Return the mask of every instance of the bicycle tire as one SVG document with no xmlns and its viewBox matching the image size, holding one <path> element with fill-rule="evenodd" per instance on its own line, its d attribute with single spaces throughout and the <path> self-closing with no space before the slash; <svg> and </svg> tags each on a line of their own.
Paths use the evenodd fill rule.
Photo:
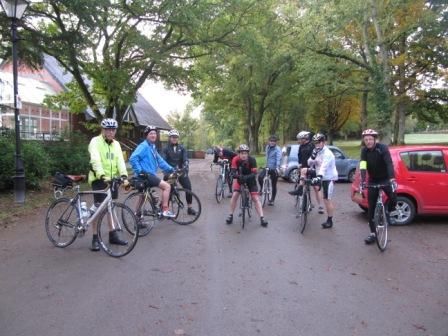
<svg viewBox="0 0 448 336">
<path fill-rule="evenodd" d="M 76 239 L 78 235 L 77 226 L 79 219 L 78 213 L 74 204 L 71 204 L 70 200 L 66 198 L 58 198 L 50 205 L 46 213 L 45 224 L 46 233 L 48 238 L 53 245 L 60 248 L 64 248 L 72 244 Z"/>
<path fill-rule="evenodd" d="M 271 202 L 273 201 L 273 195 L 272 182 L 272 178 L 270 177 L 267 182 L 268 182 L 268 201 Z"/>
<path fill-rule="evenodd" d="M 222 175 L 219 175 L 217 181 L 216 180 L 215 197 L 218 204 L 221 202 L 224 197 L 224 183 Z"/>
<path fill-rule="evenodd" d="M 171 220 L 174 222 L 181 225 L 188 225 L 193 223 L 198 220 L 201 214 L 202 208 L 201 203 L 199 197 L 195 193 L 190 190 L 182 188 L 178 188 L 177 191 L 172 193 L 170 197 L 170 206 L 171 210 L 176 216 Z M 188 213 L 188 208 L 186 200 L 187 195 L 191 195 L 192 201 L 191 208 L 195 211 L 194 215 Z"/>
<path fill-rule="evenodd" d="M 305 191 L 303 196 L 302 199 L 301 209 L 300 224 L 300 233 L 303 234 L 305 230 L 307 224 L 308 216 L 309 200 L 309 196 L 308 191 Z"/>
<path fill-rule="evenodd" d="M 262 194 L 262 207 L 264 208 L 268 199 L 268 179 L 266 178 L 263 179 Z"/>
<path fill-rule="evenodd" d="M 139 198 L 143 196 L 144 198 L 144 192 L 137 191 L 132 193 L 124 200 L 124 204 L 130 208 L 134 213 L 137 219 L 139 226 L 139 237 L 143 237 L 148 235 L 156 225 L 160 219 L 158 215 L 157 211 L 151 203 L 150 199 L 145 199 L 140 209 L 137 209 L 138 205 L 140 201 Z"/>
<path fill-rule="evenodd" d="M 385 212 L 384 206 L 377 205 L 375 209 L 374 216 L 374 220 L 376 232 L 376 242 L 378 247 L 381 252 L 384 252 L 387 246 L 388 240 L 388 222 L 386 217 Z"/>
<path fill-rule="evenodd" d="M 109 213 L 107 208 L 99 215 L 97 231 L 100 246 L 109 256 L 117 258 L 122 257 L 130 253 L 136 245 L 139 235 L 138 221 L 133 211 L 125 204 L 117 202 L 112 202 L 112 214 L 116 226 L 115 230 L 119 233 L 121 239 L 127 241 L 126 245 L 111 244 L 109 241 L 109 236 L 110 228 L 108 224 L 109 222 Z"/>
</svg>

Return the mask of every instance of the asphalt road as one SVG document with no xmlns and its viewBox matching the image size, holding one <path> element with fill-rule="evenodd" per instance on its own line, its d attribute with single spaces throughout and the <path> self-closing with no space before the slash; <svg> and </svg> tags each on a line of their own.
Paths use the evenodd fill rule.
<svg viewBox="0 0 448 336">
<path fill-rule="evenodd" d="M 337 183 L 335 200 L 337 207 L 333 229 L 323 231 L 319 226 L 326 216 L 313 213 L 304 235 L 297 233 L 292 198 L 286 193 L 293 185 L 279 181 L 279 193 L 275 206 L 266 208 L 265 216 L 269 222 L 268 228 L 261 227 L 256 216 L 242 232 L 237 215 L 233 225 L 227 226 L 224 222 L 229 206 L 228 198 L 218 205 L 214 198 L 215 173 L 210 173 L 209 160 L 193 160 L 191 165 L 193 188 L 202 200 L 203 212 L 199 221 L 189 226 L 180 226 L 166 220 L 148 236 L 140 239 L 132 254 L 120 259 L 109 258 L 104 252 L 96 253 L 89 251 L 90 236 L 79 239 L 66 249 L 52 247 L 45 234 L 44 224 L 45 208 L 16 225 L 0 231 L 0 336 L 39 335 L 51 336 L 106 335 L 110 336 L 121 335 L 214 335 L 262 335 L 327 336 L 335 335 L 448 336 L 448 218 L 420 219 L 411 226 L 390 228 L 390 247 L 382 254 L 375 245 L 366 246 L 363 241 L 368 232 L 365 215 L 349 200 L 349 184 Z"/>
</svg>

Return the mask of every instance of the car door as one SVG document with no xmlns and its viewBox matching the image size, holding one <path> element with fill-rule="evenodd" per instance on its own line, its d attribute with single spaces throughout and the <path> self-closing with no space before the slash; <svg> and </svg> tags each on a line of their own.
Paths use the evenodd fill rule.
<svg viewBox="0 0 448 336">
<path fill-rule="evenodd" d="M 343 152 L 337 148 L 335 147 L 329 147 L 329 148 L 333 153 L 335 157 L 336 168 L 337 170 L 339 179 L 343 179 L 347 178 L 348 170 L 348 166 L 347 161 Z"/>
<path fill-rule="evenodd" d="M 444 213 L 448 212 L 448 182 L 447 163 L 448 165 L 447 155 L 440 149 L 429 149 L 425 150 L 414 150 L 399 153 L 401 160 L 406 168 L 401 170 L 403 176 L 400 177 L 401 183 L 406 184 L 417 192 L 416 197 L 420 198 L 419 212 L 430 213 Z"/>
</svg>

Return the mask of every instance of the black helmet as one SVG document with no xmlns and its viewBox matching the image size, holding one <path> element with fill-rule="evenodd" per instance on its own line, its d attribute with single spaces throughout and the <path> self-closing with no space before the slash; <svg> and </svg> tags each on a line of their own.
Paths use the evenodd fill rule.
<svg viewBox="0 0 448 336">
<path fill-rule="evenodd" d="M 278 141 L 278 137 L 275 135 L 271 135 L 268 140 L 271 141 L 276 141 L 274 142 Z"/>
<path fill-rule="evenodd" d="M 145 136 L 148 135 L 149 132 L 153 131 L 157 131 L 157 130 L 156 126 L 150 125 L 148 125 L 144 130 L 144 134 Z"/>
</svg>

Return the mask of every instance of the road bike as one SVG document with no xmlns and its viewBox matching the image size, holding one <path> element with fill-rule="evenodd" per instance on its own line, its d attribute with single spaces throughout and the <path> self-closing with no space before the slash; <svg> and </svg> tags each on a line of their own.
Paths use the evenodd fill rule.
<svg viewBox="0 0 448 336">
<path fill-rule="evenodd" d="M 385 251 L 388 243 L 388 230 L 389 222 L 384 204 L 383 199 L 385 199 L 385 194 L 383 188 L 386 187 L 392 186 L 392 192 L 395 192 L 395 184 L 368 184 L 367 188 L 375 189 L 379 189 L 377 200 L 375 206 L 373 221 L 374 221 L 376 237 L 376 242 L 378 247 L 381 252 Z"/>
<path fill-rule="evenodd" d="M 262 190 L 261 188 L 262 203 L 262 207 L 265 207 L 267 201 L 268 202 L 273 202 L 272 178 L 270 175 L 270 170 L 267 166 L 265 169 L 265 175 L 263 179 Z"/>
<path fill-rule="evenodd" d="M 295 203 L 297 211 L 297 216 L 299 219 L 298 227 L 301 234 L 303 234 L 307 224 L 308 219 L 308 215 L 311 211 L 313 206 L 311 202 L 311 188 L 312 182 L 311 184 L 312 179 L 308 176 L 303 180 L 304 183 L 303 188 L 302 195 L 296 195 L 296 201 Z M 296 184 L 296 188 L 298 188 L 298 184 Z"/>
<path fill-rule="evenodd" d="M 220 203 L 225 196 L 227 186 L 229 189 L 229 195 L 232 191 L 231 188 L 232 182 L 230 174 L 230 164 L 229 160 L 225 159 L 223 159 L 223 160 L 215 165 L 220 165 L 220 172 L 216 182 L 215 195 L 215 196 L 217 203 Z M 212 168 L 213 163 L 210 167 Z"/>
<path fill-rule="evenodd" d="M 249 189 L 247 183 L 242 183 L 240 186 L 240 212 L 239 216 L 241 217 L 242 221 L 242 229 L 244 229 L 246 220 L 247 217 L 247 219 L 251 218 L 252 208 L 252 201 Z"/>
<path fill-rule="evenodd" d="M 152 188 L 147 185 L 146 179 L 138 179 L 131 179 L 131 184 L 137 190 L 128 195 L 124 202 L 125 205 L 132 209 L 137 218 L 139 225 L 139 235 L 144 236 L 148 235 L 156 225 L 167 217 L 162 216 L 161 199 L 157 193 L 156 188 Z M 178 224 L 183 225 L 188 225 L 197 221 L 201 214 L 202 206 L 199 198 L 195 193 L 190 190 L 178 187 L 178 180 L 184 173 L 181 169 L 171 174 L 167 177 L 167 181 L 171 186 L 169 198 L 169 207 L 175 217 L 171 218 L 167 218 Z M 193 211 L 189 210 L 187 199 L 191 199 L 191 208 Z M 138 182 L 138 187 L 135 186 Z"/>
<path fill-rule="evenodd" d="M 130 253 L 137 243 L 139 233 L 139 229 L 137 223 L 137 219 L 131 209 L 122 203 L 112 200 L 112 190 L 116 190 L 123 181 L 121 178 L 114 178 L 108 182 L 109 186 L 105 190 L 85 191 L 80 191 L 80 185 L 76 184 L 72 187 L 74 194 L 73 198 L 61 197 L 52 202 L 47 211 L 45 222 L 45 227 L 47 235 L 53 245 L 60 248 L 64 248 L 70 245 L 75 241 L 77 237 L 83 237 L 91 224 L 97 221 L 97 234 L 101 249 L 109 255 L 113 257 L 121 257 Z M 107 195 L 104 200 L 93 213 L 87 208 L 85 200 L 96 194 Z M 126 245 L 110 244 L 108 237 L 111 230 L 117 231 L 123 241 L 127 241 Z M 80 176 L 72 180 L 78 182 L 83 181 Z"/>
</svg>

